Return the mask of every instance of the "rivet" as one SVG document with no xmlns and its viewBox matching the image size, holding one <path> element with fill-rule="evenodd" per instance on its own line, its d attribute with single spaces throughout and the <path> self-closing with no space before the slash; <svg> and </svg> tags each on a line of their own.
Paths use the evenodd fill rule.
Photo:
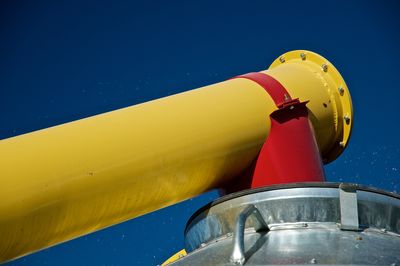
<svg viewBox="0 0 400 266">
<path fill-rule="evenodd" d="M 383 228 L 382 227 L 381 232 L 386 233 L 387 233 L 387 229 Z"/>
<path fill-rule="evenodd" d="M 207 245 L 205 243 L 200 243 L 202 244 L 199 246 L 204 247 Z"/>
<path fill-rule="evenodd" d="M 284 101 L 286 102 L 290 100 L 290 99 L 289 95 L 285 93 L 284 96 Z"/>
<path fill-rule="evenodd" d="M 306 54 L 305 53 L 301 53 L 300 56 L 303 61 L 306 60 Z"/>
<path fill-rule="evenodd" d="M 362 240 L 362 237 L 361 236 L 357 236 L 356 239 L 357 240 Z"/>
<path fill-rule="evenodd" d="M 328 65 L 326 64 L 322 64 L 322 70 L 325 72 L 327 72 L 328 68 Z"/>
<path fill-rule="evenodd" d="M 280 62 L 283 63 L 285 62 L 285 59 L 282 55 L 279 59 Z"/>
<path fill-rule="evenodd" d="M 316 264 L 317 262 L 318 261 L 314 258 L 313 257 L 310 261 L 311 264 Z"/>
<path fill-rule="evenodd" d="M 302 226 L 303 227 L 308 227 L 308 224 L 307 223 L 303 223 Z"/>
<path fill-rule="evenodd" d="M 344 94 L 344 88 L 343 87 L 339 87 L 338 90 L 339 94 L 342 95 Z"/>
<path fill-rule="evenodd" d="M 350 117 L 346 114 L 343 118 L 347 125 L 348 124 L 350 123 Z"/>
</svg>

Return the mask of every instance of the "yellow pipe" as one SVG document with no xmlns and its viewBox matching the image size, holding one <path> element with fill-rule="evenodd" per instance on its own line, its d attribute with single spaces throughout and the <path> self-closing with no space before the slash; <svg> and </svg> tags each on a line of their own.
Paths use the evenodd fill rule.
<svg viewBox="0 0 400 266">
<path fill-rule="evenodd" d="M 164 98 L 0 141 L 0 263 L 150 212 L 200 194 L 228 182 L 245 170 L 256 157 L 269 132 L 270 125 L 269 114 L 276 109 L 274 102 L 261 86 L 250 80 L 238 78 Z M 340 75 L 327 60 L 316 54 L 306 51 L 294 51 L 286 54 L 265 72 L 279 80 L 294 97 L 310 101 L 308 105 L 323 157 L 329 161 L 334 159 L 343 149 L 349 137 L 352 121 L 351 101 L 345 84 Z M 349 124 L 343 123 L 344 112 L 350 117 Z M 327 64 L 329 69 L 325 73 L 321 64 Z M 304 61 L 300 57 L 301 52 L 308 56 Z M 337 89 L 341 86 L 344 91 L 341 96 Z"/>
</svg>

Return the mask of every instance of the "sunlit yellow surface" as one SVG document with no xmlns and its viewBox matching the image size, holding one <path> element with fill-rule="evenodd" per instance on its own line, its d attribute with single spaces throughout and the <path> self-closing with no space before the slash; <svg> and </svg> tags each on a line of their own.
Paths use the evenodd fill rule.
<svg viewBox="0 0 400 266">
<path fill-rule="evenodd" d="M 180 251 L 176 253 L 172 256 L 166 261 L 160 266 L 165 266 L 174 262 L 187 255 L 186 251 L 187 250 L 184 249 L 180 250 Z"/>
<path fill-rule="evenodd" d="M 347 145 L 349 140 L 353 123 L 353 112 L 351 98 L 346 83 L 336 68 L 331 63 L 321 56 L 315 53 L 308 51 L 299 50 L 289 52 L 276 59 L 267 71 L 262 71 L 274 77 L 280 81 L 294 98 L 298 98 L 302 101 L 311 100 L 307 105 L 309 109 L 309 117 L 314 127 L 318 144 L 323 158 L 325 162 L 330 162 L 337 158 Z M 348 120 L 344 120 L 347 116 Z"/>
<path fill-rule="evenodd" d="M 141 215 L 195 196 L 229 182 L 237 182 L 241 174 L 256 157 L 269 132 L 270 125 L 269 114 L 276 109 L 274 103 L 264 89 L 252 81 L 240 78 L 226 81 L 168 97 L 0 141 L 0 261 L 6 261 Z M 347 96 L 351 111 L 351 102 L 346 88 L 346 96 L 339 96 L 336 83 L 333 66 L 326 73 L 314 62 L 294 60 L 283 63 L 275 63 L 266 72 L 281 81 L 293 96 L 310 101 L 308 105 L 322 155 L 331 161 L 341 152 L 332 157 L 332 150 L 341 151 L 345 145 L 339 146 L 339 142 L 347 143 L 348 135 L 344 129 L 342 118 L 344 105 L 339 98 Z M 298 58 L 301 51 L 294 51 Z M 327 60 L 315 55 L 318 60 Z M 341 85 L 345 86 L 344 81 L 340 78 Z"/>
</svg>

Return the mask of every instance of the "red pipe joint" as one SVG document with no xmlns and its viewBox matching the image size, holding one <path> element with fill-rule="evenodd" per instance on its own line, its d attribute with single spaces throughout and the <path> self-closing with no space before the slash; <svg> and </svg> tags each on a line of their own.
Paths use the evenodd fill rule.
<svg viewBox="0 0 400 266">
<path fill-rule="evenodd" d="M 267 74 L 259 73 L 250 73 L 235 78 L 245 78 L 254 81 L 264 88 L 274 101 L 279 109 L 270 114 L 271 124 L 271 128 L 270 133 L 260 152 L 252 175 L 251 188 L 284 183 L 307 182 L 321 182 L 325 181 L 322 161 L 316 141 L 312 125 L 308 118 L 308 110 L 306 106 L 307 102 L 301 102 L 297 99 L 292 99 L 286 89 L 276 80 Z"/>
</svg>

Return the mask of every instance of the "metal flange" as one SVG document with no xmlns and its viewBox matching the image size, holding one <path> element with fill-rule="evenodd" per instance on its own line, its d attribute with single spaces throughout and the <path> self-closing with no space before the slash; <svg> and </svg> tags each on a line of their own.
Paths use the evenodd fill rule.
<svg viewBox="0 0 400 266">
<path fill-rule="evenodd" d="M 271 65 L 269 69 L 273 69 L 283 64 L 300 64 L 309 68 L 325 85 L 324 87 L 329 95 L 331 101 L 333 105 L 335 120 L 335 139 L 331 146 L 327 150 L 321 151 L 325 163 L 333 161 L 343 152 L 349 141 L 353 124 L 353 110 L 351 97 L 347 86 L 342 76 L 332 63 L 317 53 L 305 50 L 294 50 L 286 53 L 277 58 Z"/>
</svg>

